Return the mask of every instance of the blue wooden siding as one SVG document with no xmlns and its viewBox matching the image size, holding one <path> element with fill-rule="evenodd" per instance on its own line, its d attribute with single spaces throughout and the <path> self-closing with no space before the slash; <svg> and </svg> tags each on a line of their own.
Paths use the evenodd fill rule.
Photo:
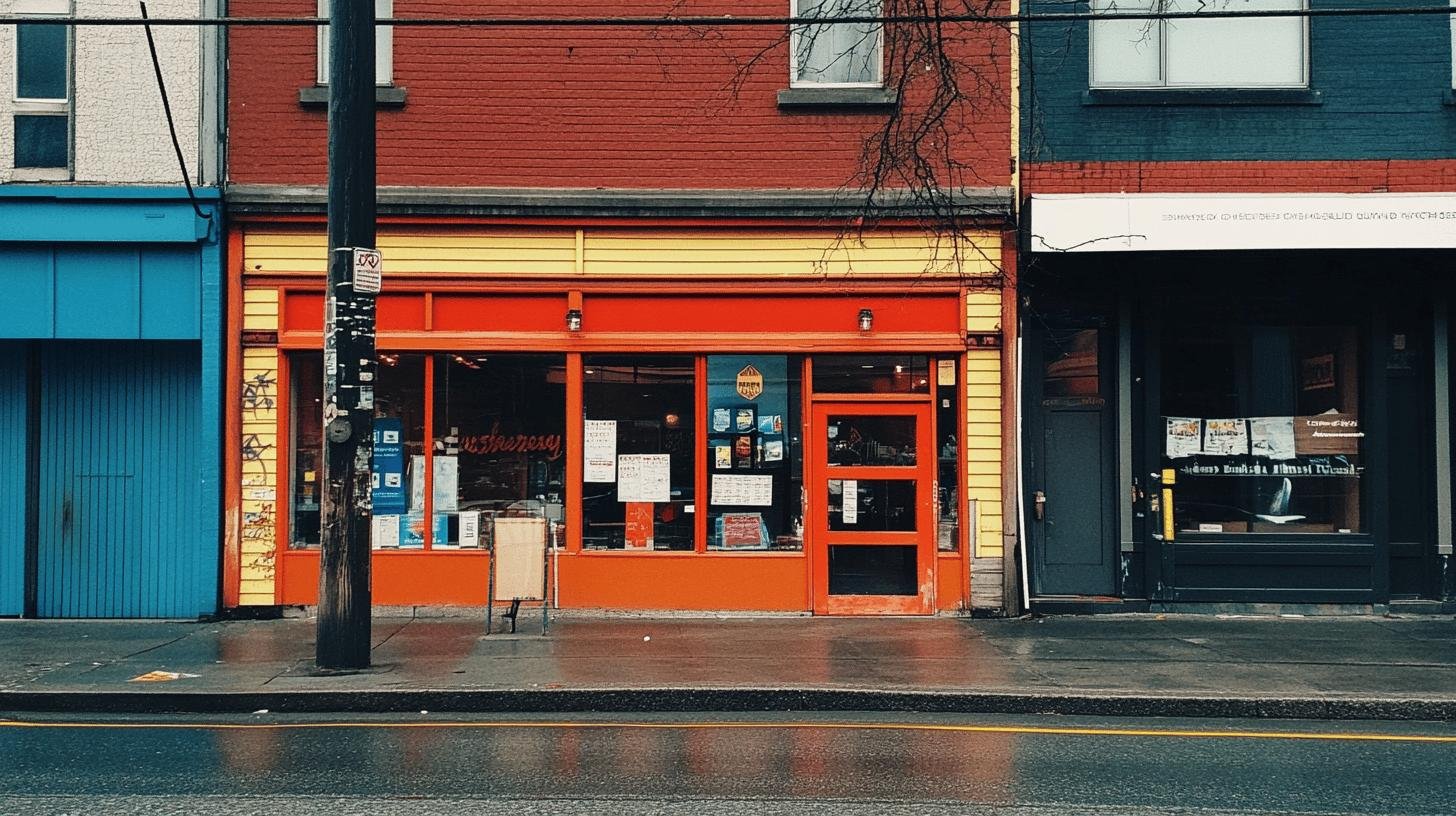
<svg viewBox="0 0 1456 816">
<path fill-rule="evenodd" d="M 1088 98 L 1088 22 L 1038 22 L 1022 30 L 1031 47 L 1022 49 L 1022 145 L 1024 161 L 1137 161 L 1383 159 L 1440 159 L 1456 155 L 1456 106 L 1449 104 L 1452 87 L 1452 47 L 1450 22 L 1446 14 L 1384 17 L 1323 17 L 1309 20 L 1309 88 L 1319 93 L 1317 104 L 1096 104 Z M 1380 0 L 1311 0 L 1312 9 L 1389 6 Z M 1072 11 L 1060 0 L 1031 0 L 1024 10 L 1033 14 Z"/>
<path fill-rule="evenodd" d="M 17 616 L 23 613 L 24 598 L 26 465 L 27 396 L 26 387 L 26 343 L 0 342 L 0 616 Z"/>
<path fill-rule="evenodd" d="M 200 346 L 196 343 L 152 342 L 53 342 L 41 346 L 41 429 L 40 540 L 37 575 L 37 613 L 43 617 L 195 617 L 216 610 L 217 544 L 202 537 L 203 505 L 200 472 Z"/>
<path fill-rule="evenodd" d="M 42 461 L 38 603 L 40 616 L 194 616 L 216 611 L 221 542 L 222 395 L 224 319 L 220 195 L 216 189 L 198 189 L 202 218 L 181 188 L 0 185 L 0 291 L 5 295 L 6 317 L 0 321 L 0 349 L 25 347 L 5 340 L 39 340 L 45 360 Z M 0 614 L 11 614 L 9 521 L 24 529 L 24 475 L 6 480 L 12 460 L 23 468 L 25 425 L 8 421 L 6 410 L 24 410 L 24 391 L 7 391 L 5 367 L 0 368 L 0 481 L 17 493 L 14 515 L 0 494 Z"/>
</svg>

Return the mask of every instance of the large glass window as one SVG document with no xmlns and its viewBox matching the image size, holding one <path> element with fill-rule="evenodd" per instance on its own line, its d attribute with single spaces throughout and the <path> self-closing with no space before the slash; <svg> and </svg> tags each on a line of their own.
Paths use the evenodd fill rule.
<svg viewBox="0 0 1456 816">
<path fill-rule="evenodd" d="M 715 355 L 707 357 L 708 401 L 707 405 L 709 482 L 708 549 L 802 549 L 803 534 L 803 456 L 801 412 L 801 358 L 782 355 Z"/>
<path fill-rule="evenodd" d="M 1362 533 L 1361 490 L 1363 432 L 1359 412 L 1361 387 L 1360 346 L 1357 329 L 1346 326 L 1208 325 L 1178 324 L 1164 331 L 1162 385 L 1164 466 L 1176 469 L 1175 520 L 1178 531 L 1199 533 Z"/>
<path fill-rule="evenodd" d="M 813 358 L 813 389 L 817 393 L 929 393 L 929 358 L 923 355 L 821 355 Z"/>
<path fill-rule="evenodd" d="M 372 505 L 374 518 L 370 539 L 375 548 L 422 548 L 424 544 L 424 354 L 378 353 L 376 369 Z M 322 355 L 313 352 L 290 355 L 290 548 L 318 547 L 320 540 L 320 495 L 323 487 L 322 436 Z"/>
<path fill-rule="evenodd" d="M 586 549 L 687 550 L 694 549 L 695 417 L 695 362 L 692 356 L 587 355 L 583 359 L 583 398 L 585 417 L 583 451 L 582 546 Z"/>
<path fill-rule="evenodd" d="M 434 547 L 482 548 L 489 546 L 495 517 L 530 517 L 547 519 L 551 544 L 560 545 L 564 531 L 566 491 L 565 357 L 561 355 L 527 355 L 460 353 L 434 356 L 434 450 L 436 534 Z"/>
<path fill-rule="evenodd" d="M 1164 13 L 1279 11 L 1305 9 L 1305 0 L 1092 0 L 1092 10 L 1111 19 L 1093 21 L 1090 28 L 1091 44 L 1090 86 L 1097 88 L 1157 87 L 1216 88 L 1303 88 L 1307 83 L 1307 25 L 1302 16 L 1278 17 L 1157 20 L 1131 16 Z"/>
</svg>

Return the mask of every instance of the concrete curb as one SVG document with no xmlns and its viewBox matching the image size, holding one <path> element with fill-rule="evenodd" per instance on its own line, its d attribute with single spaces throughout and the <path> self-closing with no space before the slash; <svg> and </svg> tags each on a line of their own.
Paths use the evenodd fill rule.
<svg viewBox="0 0 1456 816">
<path fill-rule="evenodd" d="M 1456 721 L 1456 698 L 1292 697 L 1229 697 L 1185 695 L 1069 694 L 810 688 L 621 688 L 612 689 L 422 689 L 379 691 L 328 691 L 310 690 L 253 692 L 113 691 L 0 691 L 0 713 L 38 712 L 84 714 L 240 714 L 265 709 L 275 713 L 399 713 L 423 711 L 451 713 L 542 713 L 704 711 L 724 712 L 851 711 L 999 714 L 1048 714 L 1097 716 L 1359 720 Z"/>
</svg>

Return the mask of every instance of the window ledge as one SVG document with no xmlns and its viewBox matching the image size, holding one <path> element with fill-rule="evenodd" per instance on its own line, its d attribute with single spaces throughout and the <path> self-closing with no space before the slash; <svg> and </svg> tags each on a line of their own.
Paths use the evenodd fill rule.
<svg viewBox="0 0 1456 816">
<path fill-rule="evenodd" d="M 406 104 L 407 90 L 404 86 L 376 86 L 375 95 L 376 108 L 401 108 Z M 306 108 L 327 107 L 329 96 L 329 86 L 316 85 L 299 88 L 299 105 Z"/>
<path fill-rule="evenodd" d="M 1322 105 L 1321 91 L 1306 89 L 1176 89 L 1153 88 L 1149 89 L 1090 89 L 1083 94 L 1083 105 L 1090 106 L 1250 106 L 1273 105 Z"/>
<path fill-rule="evenodd" d="M 882 111 L 892 109 L 898 105 L 898 92 L 892 89 L 880 88 L 797 87 L 778 90 L 777 105 L 782 110 L 837 110 Z"/>
</svg>

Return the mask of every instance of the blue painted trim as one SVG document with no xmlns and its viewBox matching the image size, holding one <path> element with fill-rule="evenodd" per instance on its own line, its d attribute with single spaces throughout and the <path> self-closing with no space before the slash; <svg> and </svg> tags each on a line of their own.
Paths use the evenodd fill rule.
<svg viewBox="0 0 1456 816">
<path fill-rule="evenodd" d="M 183 188 L 41 186 L 37 185 L 0 185 L 0 241 L 15 242 L 114 243 L 185 243 L 218 242 L 221 234 L 220 192 L 214 188 L 197 189 L 200 206 L 213 217 L 206 219 L 197 217 Z"/>
<path fill-rule="evenodd" d="M 225 379 L 225 287 L 223 248 L 221 242 L 213 241 L 201 247 L 201 373 L 199 438 L 198 442 L 199 492 L 199 542 L 211 548 L 211 557 L 199 557 L 199 586 L 213 587 L 211 614 L 220 611 L 221 601 L 223 494 L 223 471 Z"/>
</svg>

